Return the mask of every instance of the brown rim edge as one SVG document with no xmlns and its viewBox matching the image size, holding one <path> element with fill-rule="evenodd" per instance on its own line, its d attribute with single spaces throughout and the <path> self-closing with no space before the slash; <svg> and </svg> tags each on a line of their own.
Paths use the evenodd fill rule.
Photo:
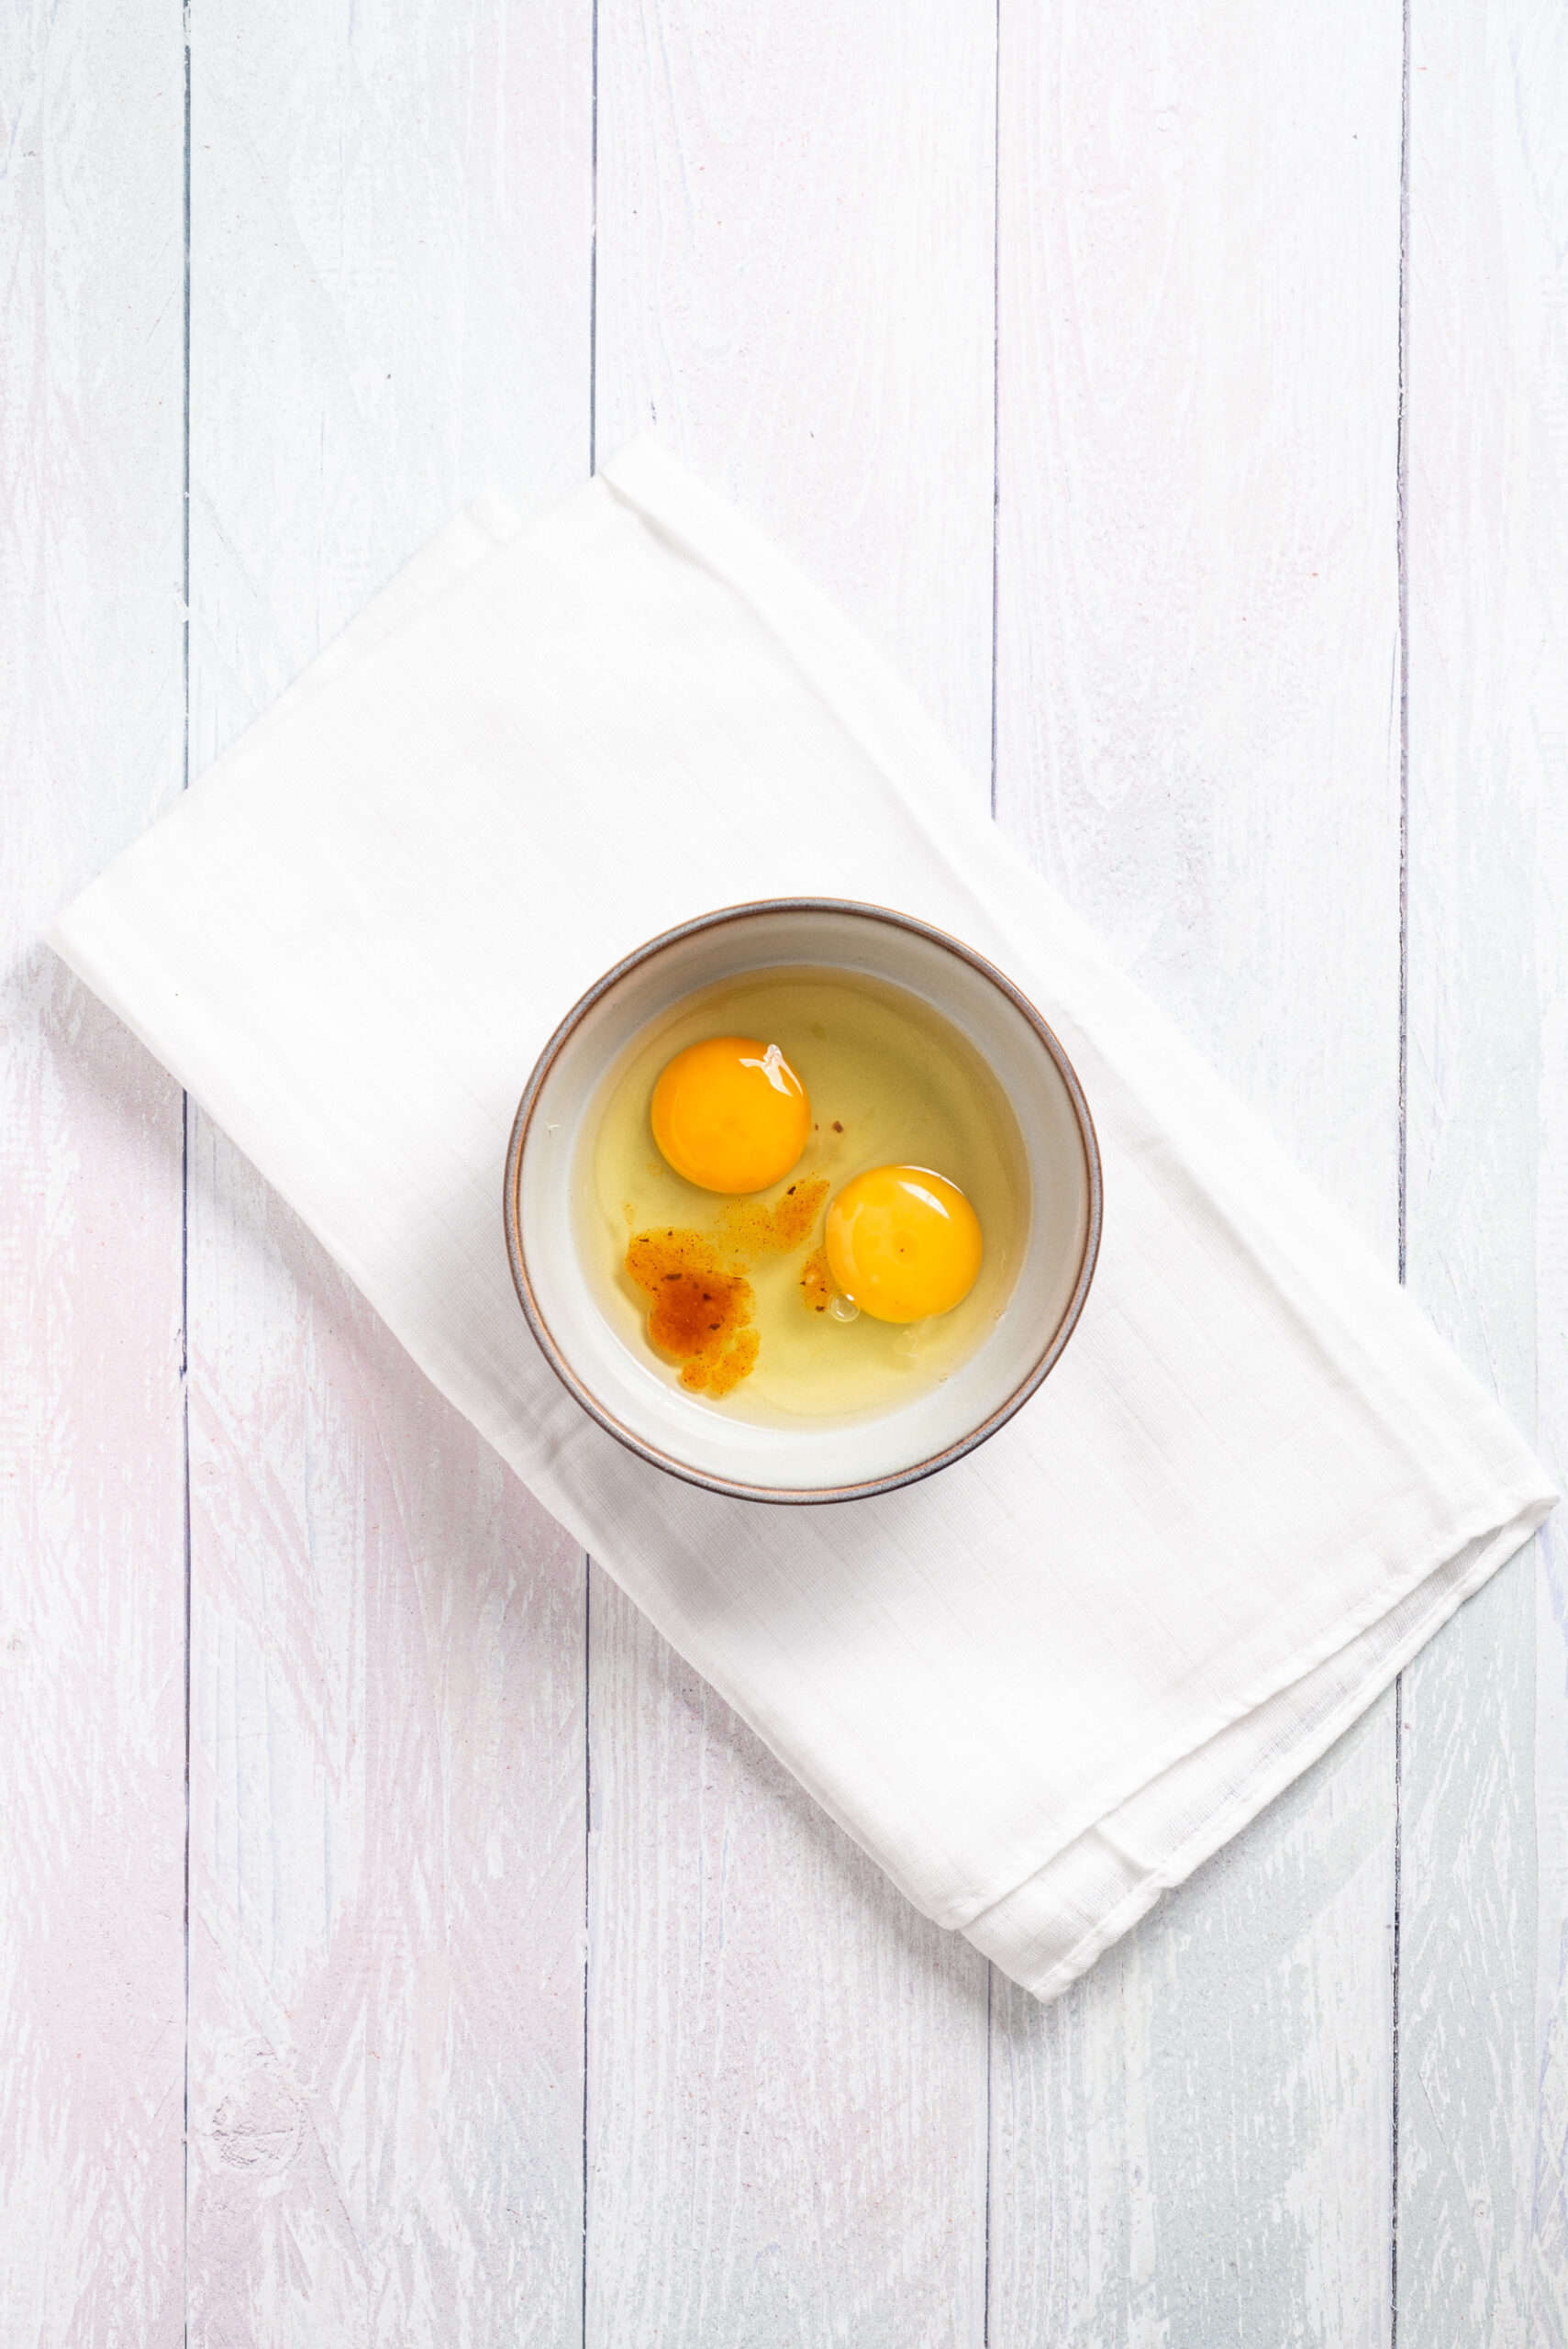
<svg viewBox="0 0 1568 2349">
<path fill-rule="evenodd" d="M 503 1208 L 509 1265 L 525 1318 L 548 1363 L 569 1393 L 602 1429 L 637 1456 L 685 1483 L 727 1497 L 783 1506 L 817 1506 L 867 1498 L 921 1481 L 984 1443 L 1034 1395 L 1057 1363 L 1083 1312 L 1096 1265 L 1103 1221 L 1103 1174 L 1095 1123 L 1076 1072 L 1054 1032 L 1029 998 L 994 963 L 950 934 L 912 916 L 873 904 L 823 896 L 766 898 L 722 907 L 674 926 L 638 947 L 604 974 L 566 1014 L 542 1050 L 525 1087 L 513 1125 L 506 1164 Z M 905 1469 L 850 1485 L 806 1488 L 759 1486 L 711 1475 L 649 1443 L 607 1410 L 578 1377 L 557 1344 L 534 1294 L 520 1233 L 520 1178 L 527 1137 L 540 1091 L 565 1043 L 589 1010 L 633 970 L 685 939 L 760 915 L 802 913 L 850 914 L 912 933 L 951 952 L 993 984 L 1035 1030 L 1065 1085 L 1076 1120 L 1088 1186 L 1089 1211 L 1079 1269 L 1067 1306 L 1051 1337 L 1027 1375 L 981 1423 L 956 1442 Z"/>
</svg>

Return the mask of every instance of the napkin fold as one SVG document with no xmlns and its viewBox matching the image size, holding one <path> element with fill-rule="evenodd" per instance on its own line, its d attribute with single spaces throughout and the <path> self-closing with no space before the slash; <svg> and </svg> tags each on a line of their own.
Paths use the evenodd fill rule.
<svg viewBox="0 0 1568 2349">
<path fill-rule="evenodd" d="M 736 515 L 645 441 L 540 520 L 483 500 L 434 541 L 258 725 L 60 917 L 52 942 L 289 1199 L 434 1381 L 928 1917 L 960 1931 L 1040 1998 L 1050 1998 L 1318 1756 L 1550 1509 L 1543 1470 L 1380 1265 L 1055 896 L 1015 857 L 913 697 L 829 604 Z M 539 1355 L 511 1291 L 501 1222 L 502 1166 L 517 1097 L 540 1045 L 577 995 L 633 944 L 714 905 L 796 892 L 888 902 L 955 933 L 1005 968 L 1052 1022 L 1082 1075 L 1102 1144 L 1106 1211 L 1098 1273 L 1078 1330 L 1042 1391 L 990 1443 L 926 1483 L 869 1501 L 802 1511 L 731 1501 L 674 1482 L 627 1453 L 578 1410 Z"/>
</svg>

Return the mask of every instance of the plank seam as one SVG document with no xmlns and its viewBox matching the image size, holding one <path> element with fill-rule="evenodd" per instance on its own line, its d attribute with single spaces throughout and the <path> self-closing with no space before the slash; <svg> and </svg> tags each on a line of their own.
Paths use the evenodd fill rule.
<svg viewBox="0 0 1568 2349">
<path fill-rule="evenodd" d="M 1397 391 L 1396 462 L 1396 651 L 1398 688 L 1398 1027 L 1397 1048 L 1397 1269 L 1400 1285 L 1406 1282 L 1407 1254 L 1408 1038 L 1408 597 L 1407 526 L 1407 459 L 1406 424 L 1407 343 L 1407 254 L 1409 215 L 1409 0 L 1403 0 L 1397 326 Z"/>
<path fill-rule="evenodd" d="M 1410 0 L 1402 0 L 1396 358 L 1396 518 L 1398 766 L 1398 972 L 1396 1174 L 1397 1277 L 1402 1286 L 1407 1279 L 1409 902 L 1408 894 L 1409 804 L 1408 781 L 1408 585 L 1407 518 L 1407 411 L 1408 338 L 1408 253 L 1410 203 Z M 1400 2148 L 1400 2023 L 1401 2020 L 1403 1674 L 1395 1682 L 1392 1924 L 1390 2168 L 1390 2349 L 1398 2349 Z"/>
<path fill-rule="evenodd" d="M 584 1552 L 583 1623 L 584 1649 L 583 1704 L 584 1761 L 584 1845 L 582 2088 L 581 2097 L 582 2121 L 580 2320 L 583 2349 L 586 2349 L 589 2203 L 588 2165 L 589 2023 L 592 1815 L 591 1720 L 590 1705 L 592 1558 Z"/>
<path fill-rule="evenodd" d="M 183 1604 L 183 2053 L 182 2093 L 181 2305 L 183 2341 L 190 2338 L 190 2225 L 192 1691 L 193 1550 L 189 1377 L 189 1227 L 191 1098 L 183 1091 L 181 1115 L 180 1359 Z M 182 792 L 188 791 L 191 778 L 191 343 L 192 132 L 191 20 L 189 0 L 182 0 L 183 72 L 182 411 L 182 683 L 183 703 Z"/>
<path fill-rule="evenodd" d="M 984 2206 L 983 2319 L 982 2349 L 989 2349 L 991 2332 L 992 2277 L 992 2132 L 993 2073 L 995 1965 L 987 1960 L 986 1979 L 985 2143 Z"/>
<path fill-rule="evenodd" d="M 598 0 L 593 0 L 590 32 L 590 166 L 589 316 L 588 451 L 590 477 L 596 472 L 596 399 L 598 169 L 598 85 L 599 34 Z"/>
</svg>

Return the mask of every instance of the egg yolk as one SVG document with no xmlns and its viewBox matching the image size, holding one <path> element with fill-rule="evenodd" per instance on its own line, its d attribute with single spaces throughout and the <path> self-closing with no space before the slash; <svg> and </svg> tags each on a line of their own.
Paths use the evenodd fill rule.
<svg viewBox="0 0 1568 2349">
<path fill-rule="evenodd" d="M 676 1055 L 662 1071 L 652 1093 L 651 1120 L 654 1138 L 663 1157 L 678 1174 L 706 1191 L 747 1195 L 765 1188 L 784 1175 L 804 1152 L 811 1131 L 810 1104 L 803 1085 L 777 1046 L 744 1037 L 719 1036 L 695 1043 Z"/>
<path fill-rule="evenodd" d="M 826 1246 L 828 1268 L 839 1288 L 866 1313 L 884 1322 L 907 1323 L 949 1311 L 969 1293 L 979 1272 L 984 1249 L 979 1222 L 967 1198 L 954 1185 L 930 1170 L 902 1164 L 874 1168 L 854 1178 L 832 1199 L 827 1216 Z"/>
</svg>

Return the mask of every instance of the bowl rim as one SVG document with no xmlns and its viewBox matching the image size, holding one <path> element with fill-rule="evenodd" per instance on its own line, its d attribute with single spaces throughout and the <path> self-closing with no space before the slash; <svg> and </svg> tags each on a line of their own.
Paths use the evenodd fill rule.
<svg viewBox="0 0 1568 2349">
<path fill-rule="evenodd" d="M 1103 1222 L 1103 1176 L 1097 1134 L 1079 1077 L 1060 1040 L 1031 1001 L 989 960 L 951 934 L 911 915 L 870 902 L 797 895 L 741 902 L 695 916 L 649 939 L 606 970 L 567 1012 L 542 1049 L 525 1086 L 513 1124 L 506 1163 L 503 1208 L 509 1265 L 522 1311 L 545 1359 L 566 1389 L 600 1427 L 638 1457 L 688 1484 L 728 1497 L 786 1506 L 825 1505 L 866 1498 L 921 1481 L 977 1448 L 1006 1423 L 1039 1388 L 1062 1355 L 1081 1317 L 1096 1266 Z M 975 1427 L 941 1450 L 895 1472 L 833 1486 L 773 1486 L 746 1482 L 713 1474 L 645 1440 L 604 1406 L 581 1378 L 556 1341 L 534 1293 L 521 1232 L 521 1173 L 531 1122 L 544 1085 L 562 1049 L 589 1012 L 627 975 L 666 950 L 692 937 L 760 916 L 797 913 L 849 915 L 911 933 L 952 953 L 993 985 L 1026 1020 L 1055 1065 L 1069 1095 L 1084 1161 L 1088 1207 L 1084 1243 L 1072 1293 L 1054 1330 L 1024 1377 Z"/>
</svg>

